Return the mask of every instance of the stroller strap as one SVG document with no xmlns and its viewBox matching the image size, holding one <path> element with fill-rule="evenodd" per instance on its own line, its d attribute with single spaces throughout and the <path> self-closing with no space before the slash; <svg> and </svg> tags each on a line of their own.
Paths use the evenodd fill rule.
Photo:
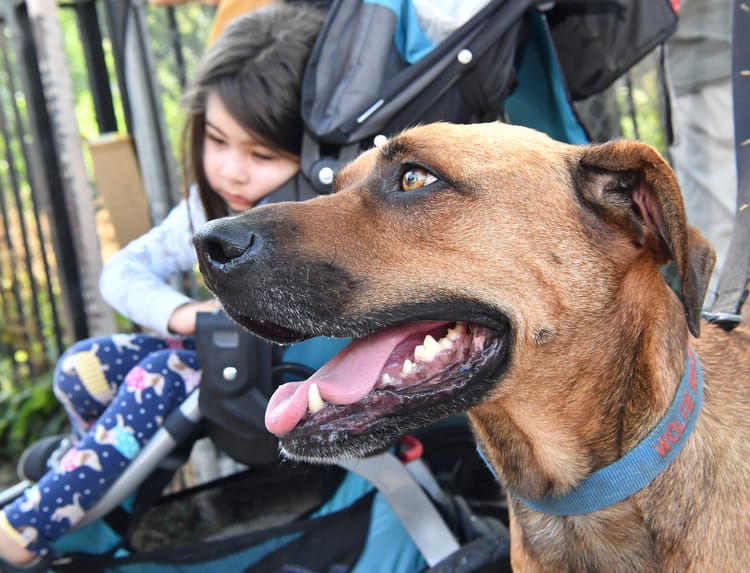
<svg viewBox="0 0 750 573">
<path fill-rule="evenodd" d="M 459 543 L 427 495 L 401 461 L 391 453 L 387 452 L 364 458 L 357 458 L 339 461 L 338 465 L 370 481 L 384 497 L 407 531 L 428 565 L 433 566 L 460 549 Z"/>
</svg>

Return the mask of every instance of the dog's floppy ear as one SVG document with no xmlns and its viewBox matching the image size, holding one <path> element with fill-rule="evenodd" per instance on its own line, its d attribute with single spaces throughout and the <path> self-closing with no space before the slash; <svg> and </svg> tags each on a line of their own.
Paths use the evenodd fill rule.
<svg viewBox="0 0 750 573">
<path fill-rule="evenodd" d="M 604 219 L 623 228 L 636 243 L 652 252 L 658 265 L 675 260 L 680 280 L 681 297 L 690 331 L 695 336 L 699 336 L 701 309 L 715 260 L 714 250 L 697 230 L 687 224 L 682 196 L 675 176 L 671 168 L 655 149 L 644 143 L 623 140 L 602 144 L 582 147 L 574 169 L 577 188 L 582 200 Z"/>
</svg>

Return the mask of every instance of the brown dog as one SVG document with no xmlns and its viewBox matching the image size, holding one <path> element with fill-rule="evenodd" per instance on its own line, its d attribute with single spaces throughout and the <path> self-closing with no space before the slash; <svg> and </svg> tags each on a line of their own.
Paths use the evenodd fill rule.
<svg viewBox="0 0 750 573">
<path fill-rule="evenodd" d="M 580 147 L 562 144 L 532 130 L 495 123 L 465 126 L 434 124 L 411 129 L 359 157 L 336 177 L 336 194 L 306 202 L 271 205 L 204 227 L 195 237 L 205 278 L 233 318 L 258 334 L 283 343 L 318 335 L 354 337 L 356 341 L 308 381 L 281 387 L 269 404 L 266 421 L 291 457 L 320 460 L 365 453 L 389 443 L 415 426 L 467 409 L 482 451 L 507 489 L 511 514 L 512 562 L 516 571 L 702 571 L 746 571 L 750 563 L 750 369 L 748 333 L 700 324 L 700 310 L 714 257 L 711 248 L 686 222 L 679 188 L 666 162 L 648 145 L 624 141 Z M 681 279 L 680 298 L 664 282 L 658 266 L 673 259 Z M 603 486 L 590 490 L 592 474 L 616 462 Z M 665 463 L 640 466 L 624 455 L 633 450 Z M 571 511 L 557 508 L 585 489 L 589 496 Z M 623 487 L 648 475 L 646 484 Z"/>
</svg>

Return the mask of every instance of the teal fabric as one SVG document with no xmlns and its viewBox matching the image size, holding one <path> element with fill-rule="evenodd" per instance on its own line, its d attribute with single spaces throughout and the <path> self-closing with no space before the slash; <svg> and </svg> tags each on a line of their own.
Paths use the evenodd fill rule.
<svg viewBox="0 0 750 573">
<path fill-rule="evenodd" d="M 94 554 L 103 554 L 118 546 L 122 537 L 109 527 L 104 520 L 97 520 L 81 528 L 70 531 L 58 539 L 54 546 L 54 553 L 60 555 L 79 552 Z M 136 496 L 134 492 L 121 503 L 120 507 L 128 513 L 132 513 Z"/>
<path fill-rule="evenodd" d="M 314 370 L 317 370 L 351 342 L 351 339 L 340 339 L 324 337 L 316 337 L 290 346 L 283 352 L 282 362 L 287 363 L 295 363 L 304 365 Z"/>
<path fill-rule="evenodd" d="M 427 565 L 407 531 L 381 494 L 377 494 L 373 502 L 372 511 L 366 546 L 351 573 L 370 573 L 374 571 L 387 571 L 391 573 L 411 573 L 425 569 Z M 324 515 L 341 509 L 350 505 L 373 489 L 372 483 L 353 473 L 349 473 L 330 500 L 323 505 L 316 515 Z"/>
<path fill-rule="evenodd" d="M 362 554 L 350 573 L 371 573 L 375 571 L 387 571 L 391 573 L 413 573 L 424 570 L 427 565 L 398 518 L 381 495 L 377 494 L 373 501 L 366 544 Z M 185 562 L 180 564 L 163 562 L 113 563 L 105 569 L 109 573 L 200 573 L 204 571 L 241 571 L 260 560 L 266 555 L 295 540 L 300 534 L 292 533 L 276 537 L 258 545 L 252 546 L 228 555 L 214 558 L 209 557 L 199 562 Z M 348 473 L 332 497 L 312 515 L 311 519 L 325 516 L 345 509 L 355 503 L 373 490 L 372 484 L 354 473 Z"/>
<path fill-rule="evenodd" d="M 412 64 L 418 61 L 434 48 L 433 42 L 423 33 L 415 10 L 411 1 L 405 0 L 363 0 L 363 3 L 382 6 L 390 10 L 396 15 L 397 23 L 394 40 L 397 48 L 405 62 Z"/>
<path fill-rule="evenodd" d="M 518 85 L 506 100 L 505 109 L 510 123 L 526 126 L 546 133 L 554 139 L 573 144 L 589 144 L 589 138 L 585 130 L 578 120 L 572 107 L 547 30 L 545 15 L 533 11 L 529 28 L 530 37 L 522 52 L 517 72 Z"/>
</svg>

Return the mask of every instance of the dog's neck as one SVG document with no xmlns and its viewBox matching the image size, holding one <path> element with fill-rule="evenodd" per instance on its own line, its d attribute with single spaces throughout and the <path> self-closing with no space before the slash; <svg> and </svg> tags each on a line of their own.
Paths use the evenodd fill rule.
<svg viewBox="0 0 750 573">
<path fill-rule="evenodd" d="M 535 348 L 525 356 L 515 356 L 511 374 L 502 383 L 495 397 L 469 412 L 489 463 L 496 469 L 507 490 L 521 497 L 531 499 L 562 495 L 597 470 L 614 462 L 638 444 L 663 417 L 674 397 L 686 363 L 688 334 L 679 301 L 664 289 L 660 294 L 625 310 L 619 315 L 592 314 L 579 322 L 577 336 L 559 336 L 572 342 L 566 346 Z M 659 335 L 669 331 L 669 338 Z M 606 320 L 610 328 L 603 329 Z"/>
<path fill-rule="evenodd" d="M 693 349 L 689 348 L 685 370 L 672 402 L 665 415 L 649 434 L 635 447 L 615 462 L 593 473 L 565 495 L 557 497 L 550 496 L 540 499 L 523 499 L 524 503 L 535 510 L 552 515 L 579 515 L 601 510 L 626 499 L 648 485 L 669 466 L 683 448 L 694 428 L 701 409 L 703 397 L 703 378 L 700 362 Z"/>
</svg>

